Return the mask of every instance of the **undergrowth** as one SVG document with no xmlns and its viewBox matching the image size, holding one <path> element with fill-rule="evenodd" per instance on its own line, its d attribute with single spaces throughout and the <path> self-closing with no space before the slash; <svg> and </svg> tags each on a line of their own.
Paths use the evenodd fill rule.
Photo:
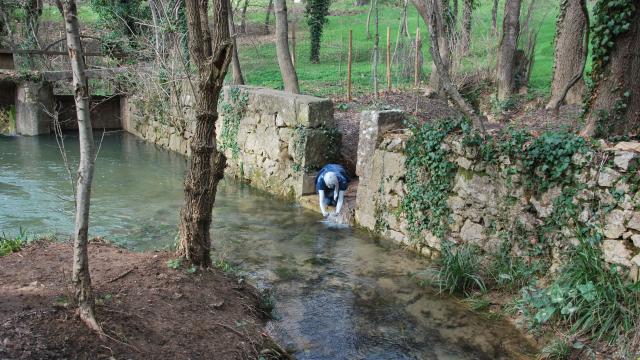
<svg viewBox="0 0 640 360">
<path fill-rule="evenodd" d="M 411 134 L 406 149 L 406 195 L 402 205 L 412 235 L 417 242 L 429 231 L 441 239 L 442 249 L 435 283 L 443 291 L 474 296 L 470 306 L 484 306 L 481 294 L 490 289 L 519 293 L 515 308 L 524 315 L 532 330 L 551 326 L 569 329 L 567 337 L 547 348 L 547 358 L 562 358 L 567 352 L 568 340 L 579 338 L 612 343 L 628 338 L 640 321 L 640 283 L 629 283 L 624 269 L 605 263 L 601 249 L 602 229 L 590 221 L 580 221 L 581 203 L 575 201 L 578 192 L 584 188 L 578 176 L 592 160 L 594 149 L 585 139 L 567 131 L 551 131 L 535 136 L 522 130 L 507 128 L 497 134 L 484 137 L 470 128 L 467 121 L 451 119 L 410 126 Z M 499 249 L 492 253 L 470 244 L 457 244 L 447 240 L 451 215 L 447 202 L 458 167 L 454 164 L 455 156 L 444 139 L 454 133 L 461 137 L 465 148 L 476 148 L 476 158 L 501 173 L 491 176 L 502 176 L 508 187 L 520 186 L 525 194 L 538 197 L 556 186 L 561 192 L 554 200 L 552 213 L 532 229 L 523 230 L 509 212 L 509 203 L 500 208 L 505 216 L 496 218 L 505 225 L 491 230 L 493 223 L 484 225 L 502 240 Z M 568 244 L 570 239 L 578 245 L 562 246 L 563 265 L 554 273 L 548 272 L 553 248 L 560 244 Z M 596 197 L 588 204 L 592 210 L 606 213 L 611 210 Z"/>
<path fill-rule="evenodd" d="M 18 234 L 14 235 L 7 234 L 3 233 L 0 236 L 0 257 L 5 256 L 14 252 L 20 251 L 30 240 L 30 239 L 25 229 L 20 228 Z"/>
</svg>

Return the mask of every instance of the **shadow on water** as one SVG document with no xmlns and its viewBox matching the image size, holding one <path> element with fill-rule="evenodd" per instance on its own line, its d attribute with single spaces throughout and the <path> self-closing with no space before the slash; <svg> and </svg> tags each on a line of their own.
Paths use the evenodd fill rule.
<svg viewBox="0 0 640 360">
<path fill-rule="evenodd" d="M 292 350 L 298 359 L 500 359 L 529 358 L 535 349 L 508 324 L 485 318 L 467 311 L 454 300 L 418 287 L 407 274 L 427 268 L 429 263 L 386 242 L 377 240 L 360 231 L 323 222 L 319 216 L 292 204 L 284 203 L 250 188 L 230 181 L 223 181 L 219 189 L 212 230 L 216 257 L 238 265 L 260 288 L 274 288 L 275 320 L 269 321 L 268 330 L 283 346 Z M 92 202 L 91 232 L 135 249 L 142 250 L 165 248 L 173 243 L 177 232 L 178 211 L 182 200 L 182 180 L 187 165 L 184 158 L 143 142 L 128 134 L 117 133 L 105 136 L 96 167 L 95 184 Z M 0 228 L 9 231 L 23 227 L 32 232 L 69 234 L 72 230 L 73 194 L 54 137 L 0 137 Z M 77 161 L 77 139 L 68 136 L 67 141 L 71 161 Z"/>
</svg>

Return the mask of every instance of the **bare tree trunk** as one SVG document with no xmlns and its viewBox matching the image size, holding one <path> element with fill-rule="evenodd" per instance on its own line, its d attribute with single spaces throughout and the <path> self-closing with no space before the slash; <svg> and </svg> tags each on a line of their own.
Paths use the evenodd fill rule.
<svg viewBox="0 0 640 360">
<path fill-rule="evenodd" d="M 370 40 L 371 38 L 370 23 L 371 25 L 371 16 L 373 12 L 374 8 L 374 1 L 371 1 L 370 6 L 367 17 L 366 23 L 366 27 L 367 39 Z"/>
<path fill-rule="evenodd" d="M 473 0 L 464 0 L 463 6 L 462 25 L 460 43 L 461 55 L 467 55 L 470 47 L 472 22 Z"/>
<path fill-rule="evenodd" d="M 587 105 L 585 128 L 581 131 L 583 135 L 634 135 L 640 133 L 640 55 L 640 13 L 640 1 L 635 0 L 635 9 L 629 19 L 630 25 L 627 31 L 616 36 L 612 39 L 614 46 L 608 55 L 608 61 L 604 59 L 594 59 L 594 63 L 592 76 L 594 84 L 593 91 Z M 599 24 L 593 24 L 595 28 Z"/>
<path fill-rule="evenodd" d="M 430 0 L 429 5 L 426 0 L 412 0 L 429 29 L 430 37 L 430 45 L 429 50 L 436 68 L 436 71 L 440 72 L 440 77 L 442 85 L 446 93 L 453 102 L 462 112 L 466 116 L 472 121 L 473 125 L 483 133 L 485 133 L 484 123 L 482 118 L 476 114 L 472 107 L 464 100 L 452 82 L 446 67 L 443 62 L 439 51 L 436 46 L 438 38 L 442 36 L 439 32 L 444 26 L 437 23 L 443 19 L 438 16 L 439 11 L 438 0 Z"/>
<path fill-rule="evenodd" d="M 299 93 L 299 86 L 296 72 L 292 62 L 292 58 L 289 50 L 288 31 L 288 24 L 286 0 L 275 0 L 276 35 L 276 44 L 277 56 L 280 69 L 284 84 L 285 91 L 297 94 Z"/>
<path fill-rule="evenodd" d="M 237 35 L 235 27 L 232 8 L 229 0 L 226 1 L 229 1 L 228 6 L 228 16 L 229 30 L 233 46 L 232 59 L 232 72 L 233 84 L 238 85 L 244 85 L 245 83 L 240 64 L 238 54 L 237 42 L 236 39 Z"/>
<path fill-rule="evenodd" d="M 551 97 L 546 107 L 556 113 L 564 100 L 571 104 L 581 104 L 585 85 L 583 79 L 583 75 L 588 52 L 589 30 L 589 20 L 586 5 L 586 0 L 566 0 L 561 7 L 557 22 L 555 45 L 554 73 L 551 88 Z"/>
<path fill-rule="evenodd" d="M 441 77 L 444 70 L 448 76 L 451 63 L 450 58 L 450 50 L 447 27 L 445 20 L 442 15 L 444 14 L 443 8 L 441 0 L 429 1 L 431 0 L 413 0 L 414 5 L 425 22 L 429 24 L 430 30 L 432 25 L 436 25 L 437 43 L 439 50 L 439 56 L 442 62 L 443 67 L 442 71 L 438 71 L 435 61 L 432 64 L 432 70 L 429 82 L 434 91 L 441 95 L 445 95 L 445 90 L 441 81 Z M 429 23 L 429 19 L 432 13 L 428 6 L 435 6 L 433 13 L 437 21 L 433 24 Z"/>
<path fill-rule="evenodd" d="M 245 0 L 244 3 L 241 15 L 240 31 L 242 34 L 246 34 L 246 17 L 247 9 L 249 4 L 249 0 Z"/>
<path fill-rule="evenodd" d="M 159 14 L 157 0 L 149 0 L 149 7 L 151 12 L 153 25 L 154 42 L 155 48 L 156 57 L 162 57 L 161 44 L 161 39 L 159 20 L 160 16 Z"/>
<path fill-rule="evenodd" d="M 57 4 L 65 20 L 65 25 L 68 51 L 73 73 L 73 85 L 79 136 L 80 156 L 76 189 L 76 207 L 72 280 L 80 318 L 93 330 L 102 334 L 102 330 L 95 319 L 94 310 L 94 299 L 92 290 L 87 249 L 88 245 L 88 235 L 91 188 L 94 169 L 95 151 L 90 116 L 88 83 L 85 72 L 85 66 L 76 6 L 75 0 L 57 0 Z"/>
<path fill-rule="evenodd" d="M 375 97 L 378 98 L 378 73 L 377 71 L 379 59 L 379 28 L 378 5 L 378 0 L 372 0 L 372 5 L 374 13 L 374 42 L 372 68 L 372 72 L 373 88 Z"/>
<path fill-rule="evenodd" d="M 188 26 L 190 59 L 195 63 L 197 71 L 197 87 L 194 92 L 196 98 L 195 107 L 196 126 L 191 142 L 191 155 L 189 169 L 184 182 L 185 202 L 180 213 L 180 238 L 177 251 L 178 256 L 185 258 L 193 264 L 202 267 L 209 267 L 211 263 L 210 251 L 211 247 L 210 228 L 218 183 L 223 178 L 226 161 L 224 154 L 218 151 L 216 146 L 215 125 L 218 118 L 217 103 L 232 55 L 232 42 L 230 38 L 228 20 L 228 0 L 213 0 L 213 37 L 209 29 L 208 16 L 208 0 L 185 0 Z"/>
<path fill-rule="evenodd" d="M 497 96 L 498 100 L 503 101 L 509 99 L 513 94 L 515 86 L 516 54 L 519 32 L 519 20 L 521 4 L 521 0 L 506 0 L 505 7 L 503 25 L 503 35 L 500 43 L 497 66 Z"/>
<path fill-rule="evenodd" d="M 496 36 L 497 36 L 498 32 L 497 25 L 497 15 L 499 4 L 499 0 L 493 0 L 492 15 L 492 27 L 493 35 Z"/>
<path fill-rule="evenodd" d="M 269 34 L 269 29 L 270 15 L 273 10 L 273 0 L 269 0 L 269 2 L 266 13 L 265 20 L 265 33 L 268 34 Z"/>
</svg>

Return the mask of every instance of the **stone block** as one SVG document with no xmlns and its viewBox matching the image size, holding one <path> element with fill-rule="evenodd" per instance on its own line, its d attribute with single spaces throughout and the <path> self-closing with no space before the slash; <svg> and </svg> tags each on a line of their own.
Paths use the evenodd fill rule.
<svg viewBox="0 0 640 360">
<path fill-rule="evenodd" d="M 627 225 L 628 228 L 635 230 L 640 231 L 640 212 L 633 212 L 633 213 Z"/>
<path fill-rule="evenodd" d="M 614 159 L 614 163 L 617 167 L 623 171 L 627 171 L 628 168 L 631 162 L 639 155 L 634 152 L 626 151 L 617 151 L 615 154 Z"/>
<path fill-rule="evenodd" d="M 49 134 L 52 120 L 46 111 L 52 111 L 54 99 L 53 88 L 51 84 L 47 82 L 30 82 L 29 81 L 19 83 L 16 89 L 16 134 L 32 136 L 43 134 Z"/>
<path fill-rule="evenodd" d="M 295 95 L 297 118 L 295 124 L 289 124 L 295 126 L 303 126 L 312 128 L 323 127 L 335 128 L 335 121 L 333 115 L 334 110 L 332 101 L 328 99 L 317 98 L 315 97 L 303 95 Z"/>
<path fill-rule="evenodd" d="M 628 267 L 632 265 L 630 260 L 632 256 L 630 251 L 625 247 L 624 241 L 607 239 L 603 241 L 602 245 L 602 249 L 605 261 L 609 263 L 614 264 L 622 265 Z"/>
<path fill-rule="evenodd" d="M 471 244 L 477 245 L 482 247 L 483 243 L 487 236 L 484 233 L 484 228 L 482 225 L 475 223 L 468 219 L 467 219 L 462 227 L 460 231 L 460 238 L 465 242 Z"/>
<path fill-rule="evenodd" d="M 605 168 L 599 173 L 598 178 L 598 185 L 604 187 L 610 187 L 614 186 L 616 182 L 620 177 L 620 173 L 610 168 Z"/>
<path fill-rule="evenodd" d="M 388 111 L 364 111 L 360 115 L 359 139 L 358 144 L 356 170 L 356 175 L 363 176 L 365 171 L 368 171 L 371 163 L 371 158 L 375 149 L 377 149 L 381 142 L 384 134 L 388 131 L 401 128 L 404 120 L 404 113 L 399 110 L 390 110 Z"/>
<path fill-rule="evenodd" d="M 615 239 L 620 238 L 626 229 L 624 224 L 625 218 L 625 212 L 618 209 L 613 209 L 606 217 L 603 232 L 606 237 L 610 239 Z"/>
</svg>

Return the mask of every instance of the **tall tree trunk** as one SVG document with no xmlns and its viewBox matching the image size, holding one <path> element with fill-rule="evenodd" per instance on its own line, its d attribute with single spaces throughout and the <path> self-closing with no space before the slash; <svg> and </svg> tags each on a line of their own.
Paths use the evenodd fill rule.
<svg viewBox="0 0 640 360">
<path fill-rule="evenodd" d="M 307 0 L 306 5 L 306 14 L 310 35 L 310 62 L 315 64 L 320 62 L 320 49 L 323 29 L 327 21 L 327 18 L 329 11 L 330 0 Z"/>
<path fill-rule="evenodd" d="M 149 0 L 149 6 L 152 17 L 154 38 L 155 56 L 159 58 L 163 58 L 163 52 L 161 48 L 161 30 L 159 20 L 161 16 L 158 5 L 157 0 Z"/>
<path fill-rule="evenodd" d="M 374 1 L 371 1 L 370 4 L 369 10 L 367 16 L 366 22 L 366 26 L 367 40 L 369 40 L 372 38 L 371 35 L 370 27 L 371 21 L 371 16 L 373 12 L 374 8 Z"/>
<path fill-rule="evenodd" d="M 232 59 L 232 80 L 233 84 L 238 85 L 244 85 L 245 83 L 240 64 L 238 54 L 237 42 L 236 39 L 237 35 L 235 27 L 232 8 L 229 0 L 226 1 L 229 1 L 228 6 L 228 18 L 229 30 L 232 41 L 233 46 Z"/>
<path fill-rule="evenodd" d="M 444 28 L 444 24 L 437 24 L 444 20 L 437 14 L 441 14 L 439 5 L 437 0 L 412 0 L 429 29 L 430 39 L 430 45 L 429 49 L 435 65 L 436 71 L 440 72 L 439 79 L 446 94 L 460 110 L 460 111 L 472 121 L 473 125 L 483 133 L 485 132 L 484 124 L 482 118 L 476 114 L 472 107 L 464 100 L 457 89 L 453 84 L 449 75 L 448 70 L 442 60 L 439 49 L 435 46 L 442 35 L 438 33 Z M 422 8 L 426 11 L 424 14 Z"/>
<path fill-rule="evenodd" d="M 498 54 L 497 71 L 497 96 L 498 100 L 503 101 L 509 99 L 513 94 L 515 87 L 516 55 L 519 32 L 519 20 L 521 4 L 521 0 L 506 0 L 505 5 L 503 25 L 503 32 Z"/>
<path fill-rule="evenodd" d="M 448 26 L 446 20 L 443 16 L 444 12 L 443 9 L 442 0 L 437 0 L 433 1 L 427 0 L 413 0 L 414 5 L 423 19 L 430 27 L 435 26 L 437 43 L 438 44 L 439 54 L 443 67 L 439 72 L 434 60 L 432 63 L 432 69 L 430 77 L 430 85 L 439 95 L 445 95 L 444 83 L 442 85 L 441 77 L 444 71 L 448 76 L 451 63 L 450 54 L 450 48 L 448 32 Z M 431 15 L 436 16 L 436 21 L 433 25 L 429 21 Z M 429 6 L 435 6 L 432 12 Z"/>
<path fill-rule="evenodd" d="M 292 62 L 292 58 L 289 50 L 288 31 L 288 24 L 286 0 L 275 0 L 276 35 L 276 44 L 277 56 L 281 74 L 283 79 L 285 91 L 297 94 L 299 93 L 299 86 L 296 72 Z"/>
<path fill-rule="evenodd" d="M 186 0 L 186 9 L 188 28 L 190 59 L 197 67 L 195 97 L 195 109 L 196 124 L 194 134 L 191 140 L 191 156 L 188 171 L 184 182 L 185 202 L 180 213 L 180 227 L 177 254 L 195 265 L 208 268 L 211 264 L 210 252 L 211 248 L 210 228 L 218 183 L 223 178 L 226 161 L 224 154 L 218 151 L 216 145 L 215 124 L 218 118 L 217 103 L 232 56 L 232 42 L 230 38 L 228 20 L 228 0 L 213 0 L 213 37 L 209 29 L 208 16 L 208 0 Z"/>
<path fill-rule="evenodd" d="M 245 0 L 241 14 L 240 32 L 243 34 L 246 34 L 246 17 L 247 9 L 249 4 L 249 0 Z"/>
<path fill-rule="evenodd" d="M 614 45 L 612 50 L 597 59 L 594 53 L 592 76 L 594 84 L 585 115 L 586 122 L 582 135 L 631 135 L 640 134 L 640 40 L 640 0 L 634 0 L 635 10 L 628 14 L 629 27 L 627 31 L 617 35 L 612 38 Z M 619 9 L 610 9 L 611 16 L 622 16 Z M 593 29 L 605 24 L 594 23 Z M 597 7 L 605 0 L 599 0 Z M 603 57 L 608 55 L 608 59 Z"/>
<path fill-rule="evenodd" d="M 88 245 L 88 237 L 90 202 L 92 180 L 94 171 L 95 149 L 90 118 L 88 81 L 85 72 L 85 66 L 76 6 L 75 0 L 57 0 L 57 4 L 65 20 L 66 35 L 68 51 L 73 73 L 73 85 L 79 136 L 80 156 L 76 189 L 76 205 L 72 280 L 80 318 L 93 330 L 103 333 L 95 318 L 94 311 L 94 299 L 92 290 L 87 249 Z"/>
<path fill-rule="evenodd" d="M 494 36 L 497 36 L 498 32 L 497 25 L 497 16 L 499 4 L 499 0 L 493 0 L 492 13 L 492 31 Z"/>
<path fill-rule="evenodd" d="M 566 0 L 561 3 L 560 11 L 557 22 L 555 46 L 554 72 L 551 87 L 551 97 L 546 107 L 556 113 L 565 98 L 568 104 L 581 104 L 585 85 L 584 84 L 583 75 L 588 51 L 589 29 L 589 23 L 586 0 Z"/>
<path fill-rule="evenodd" d="M 470 43 L 472 23 L 473 0 L 464 0 L 463 7 L 462 27 L 461 31 L 460 46 L 461 54 L 464 55 L 468 54 Z"/>
<path fill-rule="evenodd" d="M 379 61 L 379 23 L 378 0 L 372 0 L 372 5 L 374 13 L 374 42 L 372 68 L 372 74 L 373 86 L 374 94 L 377 99 L 378 95 L 378 74 L 377 70 Z"/>
<path fill-rule="evenodd" d="M 265 33 L 268 34 L 269 34 L 269 27 L 270 19 L 270 15 L 273 10 L 273 0 L 269 0 L 269 3 L 266 12 L 265 21 L 264 26 L 265 24 Z"/>
</svg>

